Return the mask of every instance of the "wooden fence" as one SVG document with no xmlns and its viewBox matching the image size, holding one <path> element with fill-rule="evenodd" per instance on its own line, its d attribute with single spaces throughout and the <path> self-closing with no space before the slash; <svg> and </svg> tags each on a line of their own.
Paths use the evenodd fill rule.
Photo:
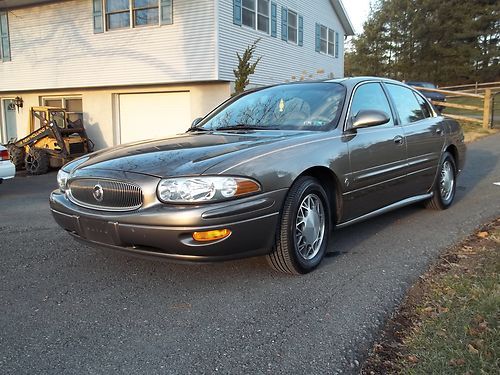
<svg viewBox="0 0 500 375">
<path fill-rule="evenodd" d="M 440 93 L 447 97 L 468 97 L 481 99 L 483 105 L 481 106 L 469 105 L 453 103 L 445 101 L 430 101 L 435 105 L 445 107 L 461 109 L 469 111 L 474 111 L 482 113 L 482 118 L 468 116 L 448 114 L 444 113 L 445 116 L 459 120 L 482 124 L 482 128 L 491 128 L 493 125 L 492 100 L 493 99 L 492 92 L 493 88 L 484 88 L 484 93 L 482 94 L 469 92 L 469 90 L 465 91 L 460 91 L 452 90 L 453 86 L 446 89 L 433 89 L 421 87 L 413 87 L 420 91 L 435 92 Z"/>
</svg>

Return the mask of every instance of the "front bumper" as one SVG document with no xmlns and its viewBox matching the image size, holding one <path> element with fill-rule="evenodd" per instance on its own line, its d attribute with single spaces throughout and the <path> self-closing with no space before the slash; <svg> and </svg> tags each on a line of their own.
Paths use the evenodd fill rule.
<svg viewBox="0 0 500 375">
<path fill-rule="evenodd" d="M 128 252 L 147 257 L 151 256 L 183 261 L 216 261 L 233 259 L 269 253 L 274 241 L 279 218 L 279 212 L 287 190 L 281 190 L 233 201 L 200 205 L 170 205 L 160 204 L 145 208 L 127 212 L 110 212 L 87 209 L 76 205 L 67 199 L 65 195 L 56 190 L 50 196 L 51 211 L 56 222 L 76 238 L 90 244 Z M 205 243 L 195 242 L 192 237 L 193 232 L 224 228 L 231 229 L 231 235 L 223 240 Z"/>
</svg>

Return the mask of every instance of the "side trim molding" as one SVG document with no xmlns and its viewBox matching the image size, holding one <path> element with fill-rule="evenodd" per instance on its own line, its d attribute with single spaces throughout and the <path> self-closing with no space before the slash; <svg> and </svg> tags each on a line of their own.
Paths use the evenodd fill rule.
<svg viewBox="0 0 500 375">
<path fill-rule="evenodd" d="M 385 213 L 405 206 L 425 200 L 431 198 L 433 195 L 432 191 L 431 193 L 416 196 L 408 198 L 379 209 L 366 214 L 354 219 L 336 225 L 335 228 L 343 228 L 350 225 L 355 224 L 360 222 L 371 218 Z"/>
</svg>

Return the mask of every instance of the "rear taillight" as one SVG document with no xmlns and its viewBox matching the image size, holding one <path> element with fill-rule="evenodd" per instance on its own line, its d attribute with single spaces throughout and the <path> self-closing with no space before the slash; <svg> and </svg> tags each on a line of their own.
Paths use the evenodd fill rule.
<svg viewBox="0 0 500 375">
<path fill-rule="evenodd" d="M 0 160 L 9 160 L 9 154 L 8 150 L 4 150 L 0 151 Z"/>
</svg>

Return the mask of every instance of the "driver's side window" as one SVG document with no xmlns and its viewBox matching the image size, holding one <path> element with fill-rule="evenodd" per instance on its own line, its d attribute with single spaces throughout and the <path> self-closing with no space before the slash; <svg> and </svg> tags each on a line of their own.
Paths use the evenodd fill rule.
<svg viewBox="0 0 500 375">
<path fill-rule="evenodd" d="M 378 110 L 386 113 L 390 120 L 386 123 L 378 126 L 393 126 L 394 124 L 389 103 L 385 94 L 380 84 L 375 82 L 361 85 L 356 90 L 351 105 L 350 116 L 354 117 L 358 114 L 360 110 Z"/>
</svg>

